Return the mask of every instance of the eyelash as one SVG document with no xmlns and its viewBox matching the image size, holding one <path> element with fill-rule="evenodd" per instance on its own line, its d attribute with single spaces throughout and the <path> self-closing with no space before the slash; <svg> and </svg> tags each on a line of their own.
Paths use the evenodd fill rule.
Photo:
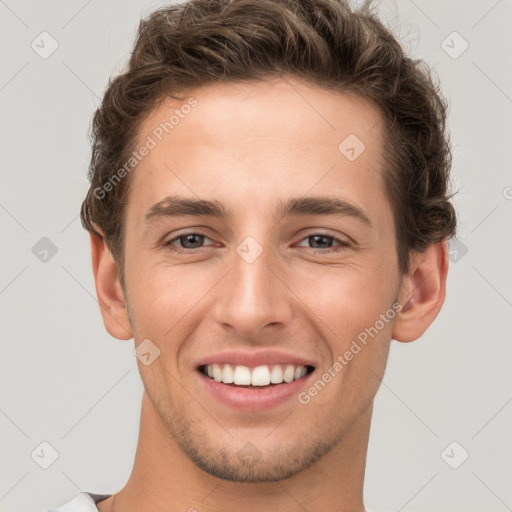
<svg viewBox="0 0 512 512">
<path fill-rule="evenodd" d="M 182 234 L 164 243 L 164 246 L 173 252 L 182 254 L 201 253 L 204 247 L 189 249 L 177 248 L 171 244 L 190 235 L 198 235 L 204 237 L 205 239 L 209 239 L 209 237 L 200 232 L 191 232 Z M 317 249 L 309 248 L 317 252 L 319 251 L 325 253 L 339 252 L 351 246 L 352 245 L 348 242 L 332 235 L 326 233 L 316 232 L 305 236 L 301 241 L 302 242 L 310 237 L 321 236 L 330 239 L 339 244 L 338 248 Z"/>
</svg>

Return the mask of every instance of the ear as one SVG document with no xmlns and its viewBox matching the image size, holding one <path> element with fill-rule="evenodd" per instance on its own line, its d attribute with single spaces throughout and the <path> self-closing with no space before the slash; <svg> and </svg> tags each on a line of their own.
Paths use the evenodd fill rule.
<svg viewBox="0 0 512 512">
<path fill-rule="evenodd" d="M 90 232 L 92 264 L 96 291 L 104 324 L 106 329 L 112 337 L 122 340 L 127 340 L 133 337 L 126 306 L 124 294 L 119 279 L 117 265 L 104 239 L 96 233 Z"/>
<path fill-rule="evenodd" d="M 444 302 L 446 289 L 446 281 L 448 269 L 448 255 L 447 240 L 429 246 L 422 252 L 414 252 L 411 257 L 410 273 L 403 277 L 399 295 L 399 303 L 403 306 L 401 311 L 397 313 L 392 333 L 392 339 L 403 342 L 409 342 L 418 339 L 432 323 L 437 316 Z"/>
</svg>

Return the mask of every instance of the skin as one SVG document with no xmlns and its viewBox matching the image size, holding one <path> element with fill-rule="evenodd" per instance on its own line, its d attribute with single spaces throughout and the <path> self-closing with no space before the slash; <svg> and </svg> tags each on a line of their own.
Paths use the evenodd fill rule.
<svg viewBox="0 0 512 512">
<path fill-rule="evenodd" d="M 116 264 L 102 238 L 91 233 L 93 271 L 105 327 L 112 336 L 123 340 L 134 338 L 136 345 L 149 337 L 161 353 L 148 367 L 137 361 L 145 389 L 142 404 L 139 440 L 132 474 L 121 492 L 99 504 L 100 511 L 189 510 L 204 512 L 245 510 L 272 511 L 363 511 L 364 471 L 374 397 L 384 374 L 391 338 L 405 343 L 419 338 L 436 317 L 444 301 L 448 264 L 446 242 L 431 245 L 422 253 L 411 252 L 411 271 L 406 275 L 399 274 L 392 211 L 384 190 L 382 158 L 383 122 L 377 107 L 360 97 L 338 94 L 285 77 L 271 82 L 214 84 L 191 92 L 199 104 L 140 162 L 134 174 L 126 211 L 125 266 L 125 291 L 121 287 Z M 194 365 L 204 355 L 230 349 L 276 348 L 313 359 L 318 376 L 327 371 L 364 329 L 373 325 L 397 300 L 403 309 L 305 406 L 295 399 L 263 412 L 238 411 L 217 402 L 203 391 Z M 371 226 L 352 216 L 312 215 L 274 216 L 276 206 L 289 198 L 336 195 L 364 211 Z M 219 219 L 206 216 L 157 217 L 146 223 L 145 216 L 150 207 L 170 194 L 219 201 L 234 212 L 233 218 Z M 186 103 L 167 100 L 147 118 L 138 135 L 141 144 L 174 108 Z M 337 148 L 348 134 L 355 134 L 367 147 L 352 163 Z M 235 250 L 247 236 L 252 236 L 264 251 L 249 265 Z M 185 233 L 198 233 L 207 237 L 172 243 L 187 254 L 174 252 L 163 244 Z M 248 464 L 237 453 L 251 442 L 256 448 L 255 462 Z M 351 243 L 347 248 L 330 238 L 317 241 L 307 238 L 319 232 Z"/>
</svg>

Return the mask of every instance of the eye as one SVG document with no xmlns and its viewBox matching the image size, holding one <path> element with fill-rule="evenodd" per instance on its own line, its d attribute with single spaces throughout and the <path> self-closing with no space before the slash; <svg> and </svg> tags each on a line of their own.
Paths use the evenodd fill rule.
<svg viewBox="0 0 512 512">
<path fill-rule="evenodd" d="M 164 243 L 164 246 L 175 252 L 184 253 L 184 252 L 193 251 L 197 252 L 197 249 L 201 249 L 203 247 L 202 245 L 205 239 L 209 240 L 211 239 L 200 233 L 193 232 L 189 233 L 182 234 Z M 175 245 L 178 241 L 181 247 Z"/>
<path fill-rule="evenodd" d="M 317 233 L 306 236 L 301 243 L 304 241 L 313 245 L 312 249 L 319 250 L 324 250 L 321 252 L 333 252 L 340 251 L 352 244 L 344 240 L 334 236 L 328 234 L 322 233 Z M 332 242 L 338 242 L 338 248 L 332 248 Z"/>
<path fill-rule="evenodd" d="M 162 244 L 167 248 L 174 252 L 181 253 L 200 252 L 204 247 L 205 240 L 210 240 L 207 236 L 197 232 L 191 232 L 177 236 Z M 352 245 L 348 242 L 335 236 L 323 233 L 314 233 L 304 238 L 300 243 L 306 242 L 312 245 L 311 249 L 323 252 L 338 252 Z M 333 248 L 333 242 L 339 245 Z"/>
</svg>

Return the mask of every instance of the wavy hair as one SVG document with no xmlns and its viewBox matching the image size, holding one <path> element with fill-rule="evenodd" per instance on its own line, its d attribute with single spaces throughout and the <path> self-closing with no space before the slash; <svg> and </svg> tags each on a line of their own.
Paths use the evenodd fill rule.
<svg viewBox="0 0 512 512">
<path fill-rule="evenodd" d="M 178 99 L 181 92 L 216 82 L 262 80 L 291 74 L 311 84 L 342 93 L 355 93 L 377 105 L 385 121 L 384 178 L 387 196 L 393 211 L 400 273 L 409 271 L 409 250 L 420 250 L 455 235 L 456 217 L 448 192 L 451 152 L 446 127 L 447 104 L 427 65 L 422 60 L 407 58 L 401 45 L 375 14 L 371 0 L 367 0 L 355 11 L 346 0 L 192 0 L 158 9 L 140 22 L 134 47 L 125 71 L 109 81 L 101 104 L 94 115 L 91 128 L 92 155 L 89 170 L 90 188 L 80 210 L 83 227 L 104 237 L 117 263 L 123 284 L 124 214 L 132 173 L 99 197 L 95 191 L 102 187 L 131 156 L 142 121 L 168 96 Z"/>
</svg>

